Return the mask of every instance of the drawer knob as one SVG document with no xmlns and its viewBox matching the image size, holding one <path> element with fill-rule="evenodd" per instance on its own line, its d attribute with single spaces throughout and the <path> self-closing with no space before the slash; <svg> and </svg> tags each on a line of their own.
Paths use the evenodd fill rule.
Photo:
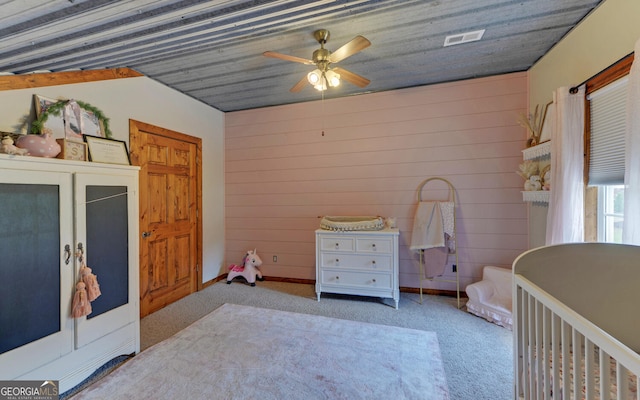
<svg viewBox="0 0 640 400">
<path fill-rule="evenodd" d="M 335 262 L 337 264 L 339 264 L 340 260 L 338 259 L 336 259 Z"/>
<path fill-rule="evenodd" d="M 372 264 L 375 265 L 376 263 L 376 261 L 374 260 L 372 260 Z"/>
<path fill-rule="evenodd" d="M 339 276 L 336 276 L 336 280 L 339 280 Z"/>
<path fill-rule="evenodd" d="M 372 279 L 372 282 L 375 283 L 376 281 L 376 279 Z"/>
<path fill-rule="evenodd" d="M 372 247 L 375 251 L 376 247 L 376 244 L 374 243 L 373 242 Z"/>
</svg>

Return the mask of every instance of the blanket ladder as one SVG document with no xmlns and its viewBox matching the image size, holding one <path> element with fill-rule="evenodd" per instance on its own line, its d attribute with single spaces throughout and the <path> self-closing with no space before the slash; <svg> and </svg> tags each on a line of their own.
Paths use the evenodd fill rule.
<svg viewBox="0 0 640 400">
<path fill-rule="evenodd" d="M 418 188 L 418 203 L 422 202 L 422 190 L 427 183 L 435 181 L 440 181 L 445 183 L 448 187 L 448 201 L 453 203 L 453 238 L 455 245 L 453 252 L 448 251 L 446 262 L 448 265 L 449 261 L 449 257 L 453 255 L 456 259 L 452 265 L 453 271 L 455 274 L 455 279 L 440 278 L 445 274 L 427 278 L 425 269 L 426 257 L 425 259 L 424 249 L 419 250 L 420 270 L 420 302 L 422 305 L 423 299 L 423 281 L 456 283 L 456 288 L 457 308 L 460 309 L 460 288 L 459 275 L 458 252 L 457 238 L 456 219 L 455 189 L 452 183 L 447 179 L 440 177 L 432 177 L 423 181 Z M 445 248 L 447 244 L 445 240 Z"/>
</svg>

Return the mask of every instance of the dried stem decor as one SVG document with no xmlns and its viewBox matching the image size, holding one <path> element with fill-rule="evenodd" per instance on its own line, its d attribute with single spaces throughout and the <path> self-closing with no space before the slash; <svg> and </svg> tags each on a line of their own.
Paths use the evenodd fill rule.
<svg viewBox="0 0 640 400">
<path fill-rule="evenodd" d="M 535 109 L 533 114 L 526 115 L 523 113 L 519 115 L 518 119 L 518 123 L 523 127 L 527 129 L 529 136 L 527 140 L 527 147 L 531 147 L 539 144 L 546 113 L 549 104 L 546 104 L 541 110 L 540 105 L 536 105 Z"/>
</svg>

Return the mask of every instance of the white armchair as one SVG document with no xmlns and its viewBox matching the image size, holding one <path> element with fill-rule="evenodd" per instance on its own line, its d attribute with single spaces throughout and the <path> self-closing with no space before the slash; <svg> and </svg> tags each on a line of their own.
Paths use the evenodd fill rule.
<svg viewBox="0 0 640 400">
<path fill-rule="evenodd" d="M 483 269 L 483 279 L 467 286 L 465 290 L 468 296 L 469 300 L 466 305 L 467 311 L 483 318 L 498 325 L 511 329 L 512 325 L 512 270 L 508 269 L 491 266 L 485 266 Z"/>
</svg>

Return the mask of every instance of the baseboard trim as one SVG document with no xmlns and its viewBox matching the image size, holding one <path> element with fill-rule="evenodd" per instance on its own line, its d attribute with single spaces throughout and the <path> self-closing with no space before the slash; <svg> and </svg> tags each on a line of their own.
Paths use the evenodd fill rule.
<svg viewBox="0 0 640 400">
<path fill-rule="evenodd" d="M 278 277 L 266 277 L 265 275 L 264 280 L 268 281 L 303 284 L 315 285 L 315 280 L 307 279 L 288 278 Z M 431 289 L 423 288 L 423 294 L 453 297 L 457 297 L 456 292 L 451 290 Z M 223 274 L 202 284 L 202 289 L 203 289 L 212 285 L 222 280 L 226 280 L 227 274 Z M 400 287 L 400 292 L 420 294 L 420 288 L 404 287 Z M 467 297 L 465 292 L 461 290 L 460 295 L 462 299 Z"/>
</svg>

